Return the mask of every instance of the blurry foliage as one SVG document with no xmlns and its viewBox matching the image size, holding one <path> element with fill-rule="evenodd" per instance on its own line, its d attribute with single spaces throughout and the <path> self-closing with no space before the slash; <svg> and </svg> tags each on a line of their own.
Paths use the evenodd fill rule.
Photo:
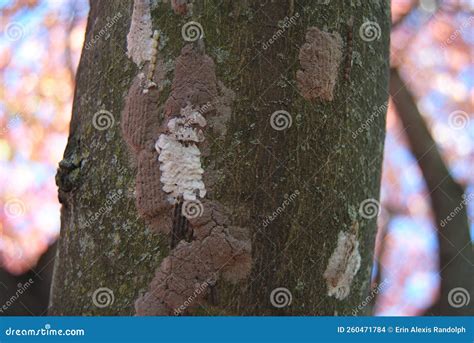
<svg viewBox="0 0 474 343">
<path fill-rule="evenodd" d="M 392 4 L 393 21 L 395 26 L 392 32 L 391 63 L 399 68 L 406 83 L 417 100 L 418 106 L 426 121 L 445 161 L 455 179 L 466 188 L 466 195 L 472 194 L 474 189 L 474 175 L 471 170 L 474 159 L 474 122 L 473 118 L 474 72 L 472 61 L 474 14 L 472 1 L 394 0 Z M 419 167 L 408 147 L 404 131 L 392 106 L 389 106 L 381 192 L 382 210 L 379 219 L 380 234 L 376 244 L 381 245 L 383 233 L 385 238 L 381 255 L 377 258 L 383 270 L 379 280 L 387 283 L 377 300 L 376 313 L 382 315 L 419 315 L 433 302 L 437 295 L 439 282 L 436 228 L 431 210 L 430 199 Z M 469 222 L 473 230 L 474 204 L 468 204 Z"/>
<path fill-rule="evenodd" d="M 59 229 L 59 207 L 54 177 L 57 164 L 61 157 L 66 143 L 72 103 L 74 75 L 70 74 L 76 69 L 82 47 L 88 6 L 87 1 L 31 1 L 1 1 L 0 72 L 0 192 L 0 262 L 13 273 L 19 273 L 28 269 L 57 237 Z"/>
</svg>

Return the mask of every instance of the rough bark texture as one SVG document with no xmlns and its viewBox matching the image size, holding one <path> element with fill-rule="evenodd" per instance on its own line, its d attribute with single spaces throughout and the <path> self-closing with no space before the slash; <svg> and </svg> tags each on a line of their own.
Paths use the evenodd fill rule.
<svg viewBox="0 0 474 343">
<path fill-rule="evenodd" d="M 194 1 L 192 7 L 160 2 L 152 11 L 153 29 L 160 29 L 162 47 L 158 53 L 167 69 L 163 90 L 159 96 L 159 105 L 164 104 L 170 93 L 175 61 L 186 43 L 181 36 L 181 27 L 192 19 L 203 25 L 205 51 L 215 62 L 217 79 L 236 94 L 230 118 L 225 125 L 226 136 L 207 133 L 208 153 L 203 160 L 203 169 L 213 171 L 212 201 L 224 206 L 233 225 L 250 229 L 253 266 L 249 278 L 235 285 L 221 279 L 211 290 L 212 301 L 203 302 L 192 314 L 217 315 L 348 315 L 368 294 L 377 218 L 366 219 L 358 213 L 361 202 L 369 198 L 378 199 L 386 113 L 374 116 L 374 110 L 387 102 L 389 21 L 389 2 L 385 1 L 319 4 L 309 1 Z M 130 24 L 132 4 L 128 2 L 92 1 L 86 35 L 87 42 L 106 25 L 107 17 L 121 11 L 123 17 L 91 48 L 83 51 L 78 72 L 69 141 L 57 177 L 62 208 L 62 227 L 53 283 L 50 315 L 133 315 L 135 300 L 147 291 L 156 271 L 169 252 L 169 237 L 152 232 L 138 214 L 135 204 L 136 161 L 122 137 L 120 123 L 126 95 L 133 79 L 139 71 L 126 55 L 126 38 Z M 344 62 L 338 67 L 332 101 L 325 97 L 306 99 L 297 84 L 296 73 L 301 70 L 300 49 L 307 41 L 306 33 L 311 26 L 341 37 L 344 61 L 351 39 L 353 64 L 349 79 L 344 77 Z M 347 297 L 341 301 L 329 295 L 324 275 L 330 257 L 336 248 L 340 231 L 356 234 L 361 261 Z M 106 130 L 98 130 L 92 125 L 94 112 L 105 109 L 113 114 L 115 124 Z M 276 287 L 285 287 L 291 292 L 292 303 L 281 308 L 272 306 L 270 295 Z M 368 19 L 380 25 L 380 37 L 371 41 L 362 40 L 358 29 Z M 272 112 L 285 110 L 291 115 L 292 125 L 284 130 L 275 130 L 270 123 Z M 113 301 L 105 307 L 93 305 L 94 291 L 107 286 L 113 293 Z M 297 19 L 280 33 L 278 23 L 297 14 Z M 354 139 L 353 134 L 370 118 L 372 123 Z M 350 17 L 354 18 L 352 35 L 348 34 Z M 282 203 L 297 191 L 282 211 Z M 280 213 L 270 220 L 266 218 L 276 211 Z"/>
</svg>

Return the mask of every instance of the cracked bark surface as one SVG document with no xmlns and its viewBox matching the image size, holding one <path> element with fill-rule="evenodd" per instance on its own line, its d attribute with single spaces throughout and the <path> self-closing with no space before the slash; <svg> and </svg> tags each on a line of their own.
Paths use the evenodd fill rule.
<svg viewBox="0 0 474 343">
<path fill-rule="evenodd" d="M 151 11 L 153 28 L 161 31 L 163 45 L 157 69 L 164 71 L 162 87 L 156 104 L 165 108 L 176 69 L 172 68 L 186 43 L 181 36 L 181 26 L 192 20 L 200 22 L 204 29 L 205 52 L 214 61 L 218 87 L 211 96 L 227 96 L 216 106 L 224 106 L 228 120 L 214 119 L 219 129 L 206 132 L 207 149 L 203 161 L 204 171 L 212 170 L 212 177 L 204 175 L 206 186 L 213 185 L 209 200 L 224 207 L 230 225 L 214 227 L 216 237 L 223 230 L 230 230 L 237 236 L 240 228 L 247 228 L 252 246 L 252 271 L 245 281 L 235 284 L 231 280 L 240 272 L 232 269 L 216 284 L 217 302 L 196 301 L 194 315 L 348 315 L 368 295 L 377 220 L 361 218 L 358 213 L 360 203 L 367 198 L 378 199 L 385 123 L 385 116 L 377 116 L 370 127 L 355 140 L 351 136 L 387 98 L 388 69 L 389 7 L 385 2 L 362 2 L 353 6 L 336 3 L 316 6 L 313 1 L 283 2 L 209 2 L 193 2 L 192 10 L 174 12 L 170 4 L 161 3 Z M 109 39 L 101 39 L 90 49 L 84 49 L 78 71 L 69 140 L 58 176 L 62 204 L 61 233 L 54 275 L 50 315 L 134 315 L 134 300 L 145 295 L 149 284 L 156 280 L 155 270 L 173 256 L 169 250 L 169 237 L 155 230 L 139 216 L 135 203 L 137 170 L 136 159 L 121 135 L 122 113 L 129 88 L 139 71 L 126 55 L 126 39 L 130 24 L 132 3 L 124 1 L 92 1 L 86 34 L 86 43 L 102 29 L 111 13 L 122 12 L 122 18 L 109 32 Z M 354 16 L 353 64 L 350 81 L 344 79 L 342 66 L 338 70 L 332 101 L 306 100 L 299 91 L 296 82 L 296 72 L 301 69 L 299 54 L 307 29 L 313 27 L 345 37 L 347 21 Z M 355 220 L 359 222 L 359 246 L 361 266 L 352 283 L 350 294 L 342 301 L 329 296 L 323 275 L 331 255 L 336 247 L 339 231 L 349 231 Z M 364 18 L 376 21 L 381 26 L 381 37 L 373 42 L 363 41 L 356 33 Z M 289 307 L 276 308 L 271 305 L 270 294 L 276 287 L 287 287 L 294 299 Z M 107 287 L 114 292 L 114 302 L 105 308 L 94 307 L 91 295 L 100 287 Z M 285 109 L 292 117 L 292 126 L 280 132 L 270 126 L 271 113 Z M 102 109 L 110 111 L 116 121 L 108 130 L 99 131 L 92 124 L 93 114 Z M 278 31 L 278 22 L 297 12 L 300 18 L 265 50 L 260 47 Z M 109 193 L 122 189 L 121 197 L 89 226 L 84 225 L 104 204 Z M 274 212 L 295 189 L 300 195 L 264 228 L 264 218 Z M 177 245 L 176 258 L 192 244 L 183 241 Z"/>
</svg>

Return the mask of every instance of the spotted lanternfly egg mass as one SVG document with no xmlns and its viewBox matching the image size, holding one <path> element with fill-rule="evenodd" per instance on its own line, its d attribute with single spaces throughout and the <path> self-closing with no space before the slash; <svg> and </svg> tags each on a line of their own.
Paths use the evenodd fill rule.
<svg viewBox="0 0 474 343">
<path fill-rule="evenodd" d="M 323 276 L 326 280 L 327 287 L 329 296 L 333 296 L 339 300 L 343 300 L 349 295 L 352 282 L 360 267 L 361 259 L 359 252 L 359 243 L 356 238 L 356 235 L 342 231 L 340 231 L 338 235 L 338 239 L 336 248 L 330 258 L 325 272 Z"/>
<path fill-rule="evenodd" d="M 197 197 L 204 198 L 206 191 L 202 178 L 204 171 L 201 165 L 201 153 L 196 144 L 204 140 L 204 135 L 201 129 L 206 125 L 206 120 L 199 112 L 189 105 L 180 110 L 180 115 L 169 120 L 168 125 L 168 133 L 162 133 L 154 146 L 159 154 L 159 158 L 163 191 L 169 194 L 168 201 L 174 205 L 180 196 L 185 200 L 191 201 L 195 201 Z"/>
</svg>

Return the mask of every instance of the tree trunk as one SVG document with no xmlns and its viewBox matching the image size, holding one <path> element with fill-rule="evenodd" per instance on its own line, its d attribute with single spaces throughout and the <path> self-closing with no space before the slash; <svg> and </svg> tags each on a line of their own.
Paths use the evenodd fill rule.
<svg viewBox="0 0 474 343">
<path fill-rule="evenodd" d="M 345 315 L 365 313 L 360 305 L 369 291 L 372 263 L 384 137 L 389 67 L 388 56 L 390 15 L 388 2 L 355 2 L 351 5 L 340 2 L 288 1 L 194 1 L 192 7 L 186 0 L 156 3 L 151 9 L 152 26 L 158 43 L 156 65 L 153 57 L 140 61 L 140 46 L 150 43 L 149 30 L 141 31 L 146 38 L 129 34 L 133 8 L 128 2 L 92 1 L 79 69 L 68 144 L 56 178 L 62 205 L 61 232 L 53 283 L 50 315 L 120 315 L 149 314 L 236 315 Z M 181 207 L 186 204 L 186 192 L 169 201 L 170 193 L 163 189 L 164 170 L 166 148 L 160 146 L 160 163 L 153 145 L 158 138 L 171 139 L 170 120 L 188 118 L 175 114 L 188 105 L 206 118 L 203 142 L 177 143 L 184 152 L 191 145 L 201 149 L 203 178 L 207 193 L 196 196 L 212 224 L 208 236 L 204 233 L 204 219 L 182 218 Z M 189 21 L 200 22 L 204 35 L 196 40 L 183 29 Z M 229 253 L 231 263 L 216 267 L 215 260 Z M 95 119 L 104 114 L 109 116 L 104 130 Z M 207 284 L 199 293 L 188 282 Z M 127 50 L 136 63 L 144 62 L 141 71 L 127 56 Z M 135 11 L 142 11 L 147 2 L 135 3 Z M 174 307 L 185 298 L 185 306 Z M 191 132 L 198 132 L 194 121 Z"/>
</svg>

